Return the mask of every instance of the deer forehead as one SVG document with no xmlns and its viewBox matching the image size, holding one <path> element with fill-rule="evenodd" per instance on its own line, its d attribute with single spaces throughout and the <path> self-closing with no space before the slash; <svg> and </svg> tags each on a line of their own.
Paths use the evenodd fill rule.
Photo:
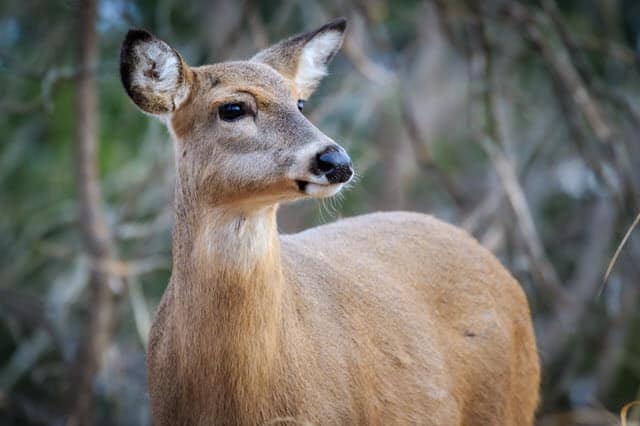
<svg viewBox="0 0 640 426">
<path fill-rule="evenodd" d="M 249 93 L 255 97 L 258 105 L 279 104 L 279 103 L 290 104 L 298 99 L 298 91 L 295 82 L 285 77 L 270 66 L 262 63 L 246 61 L 228 62 L 194 68 L 199 80 L 203 82 L 199 87 L 200 93 L 210 102 L 237 92 Z"/>
</svg>

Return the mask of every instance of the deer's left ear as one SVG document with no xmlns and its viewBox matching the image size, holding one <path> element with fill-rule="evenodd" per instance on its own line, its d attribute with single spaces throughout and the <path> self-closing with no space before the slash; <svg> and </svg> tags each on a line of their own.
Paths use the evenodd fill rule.
<svg viewBox="0 0 640 426">
<path fill-rule="evenodd" d="M 327 66 L 339 50 L 342 44 L 346 27 L 346 19 L 338 18 L 313 31 L 297 35 L 282 41 L 256 54 L 251 60 L 266 63 L 274 68 L 286 77 L 294 81 L 300 92 L 300 99 L 307 99 L 317 87 L 322 79 L 327 73 Z"/>
</svg>

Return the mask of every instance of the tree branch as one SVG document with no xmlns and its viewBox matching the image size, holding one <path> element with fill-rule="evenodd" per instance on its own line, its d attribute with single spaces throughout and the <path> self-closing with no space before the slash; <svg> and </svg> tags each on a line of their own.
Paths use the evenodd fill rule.
<svg viewBox="0 0 640 426">
<path fill-rule="evenodd" d="M 525 37 L 536 50 L 540 52 L 545 63 L 551 74 L 561 84 L 555 86 L 563 88 L 567 92 L 572 103 L 584 118 L 587 124 L 606 153 L 610 155 L 614 163 L 618 182 L 606 173 L 600 175 L 622 206 L 625 202 L 624 197 L 625 187 L 632 191 L 635 210 L 640 209 L 640 205 L 631 172 L 631 167 L 624 149 L 624 145 L 618 142 L 620 137 L 615 127 L 606 115 L 602 107 L 578 71 L 572 60 L 570 49 L 573 44 L 565 30 L 557 29 L 562 26 L 562 22 L 558 18 L 553 23 L 555 32 L 564 33 L 564 37 L 558 33 L 559 48 L 554 48 L 545 39 L 542 32 L 543 24 L 540 17 L 530 10 L 526 5 L 518 3 L 509 3 L 504 12 L 520 26 L 524 29 Z M 553 2 L 546 2 L 548 7 L 552 7 Z M 571 42 L 571 47 L 565 44 Z"/>
<path fill-rule="evenodd" d="M 499 127 L 497 109 L 497 102 L 492 85 L 493 81 L 493 68 L 491 47 L 486 33 L 482 13 L 478 11 L 477 20 L 473 29 L 477 36 L 484 61 L 483 78 L 485 85 L 482 95 L 483 107 L 485 115 L 484 126 L 484 137 L 481 143 L 496 171 L 504 187 L 507 198 L 512 208 L 529 257 L 534 265 L 533 272 L 538 274 L 539 281 L 553 297 L 554 303 L 569 303 L 570 299 L 561 285 L 555 268 L 548 258 L 529 208 L 524 191 L 518 179 L 514 164 L 503 151 L 505 145 Z"/>
</svg>

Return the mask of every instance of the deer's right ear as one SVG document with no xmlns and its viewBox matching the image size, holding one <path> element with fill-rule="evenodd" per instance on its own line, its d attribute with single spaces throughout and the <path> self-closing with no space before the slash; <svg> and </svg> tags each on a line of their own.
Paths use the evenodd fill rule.
<svg viewBox="0 0 640 426">
<path fill-rule="evenodd" d="M 120 60 L 120 72 L 123 85 L 129 96 L 138 107 L 149 114 L 165 114 L 176 110 L 188 97 L 193 79 L 192 72 L 179 54 L 167 44 L 146 31 L 132 28 L 127 34 L 122 46 Z"/>
</svg>

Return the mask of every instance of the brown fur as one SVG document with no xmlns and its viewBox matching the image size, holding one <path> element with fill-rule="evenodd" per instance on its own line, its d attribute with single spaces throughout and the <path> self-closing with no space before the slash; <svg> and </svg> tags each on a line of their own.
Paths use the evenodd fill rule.
<svg viewBox="0 0 640 426">
<path fill-rule="evenodd" d="M 531 425 L 538 399 L 539 365 L 527 300 L 520 286 L 489 252 L 461 230 L 426 215 L 414 213 L 378 213 L 339 221 L 294 235 L 280 236 L 276 228 L 277 203 L 304 197 L 291 176 L 306 159 L 333 143 L 296 110 L 297 93 L 291 87 L 291 75 L 255 61 L 218 64 L 190 69 L 190 94 L 167 120 L 175 139 L 177 172 L 172 276 L 152 326 L 148 356 L 149 388 L 155 425 L 198 425 L 319 424 Z M 231 101 L 245 103 L 254 114 L 232 123 L 224 122 L 215 115 L 219 104 Z M 281 58 L 278 63 L 298 64 L 294 58 Z"/>
</svg>

